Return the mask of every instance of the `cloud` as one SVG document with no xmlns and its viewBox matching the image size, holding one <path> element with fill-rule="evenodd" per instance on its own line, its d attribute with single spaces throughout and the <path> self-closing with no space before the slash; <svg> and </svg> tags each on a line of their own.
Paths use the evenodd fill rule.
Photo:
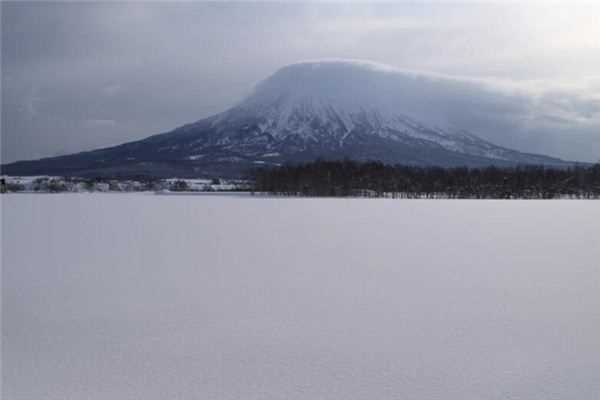
<svg viewBox="0 0 600 400">
<path fill-rule="evenodd" d="M 107 119 L 89 119 L 84 121 L 84 125 L 91 128 L 110 128 L 114 127 L 118 124 L 115 120 Z"/>
<path fill-rule="evenodd" d="M 523 2 L 507 4 L 415 3 L 378 4 L 318 3 L 61 3 L 3 2 L 2 9 L 2 160 L 6 161 L 50 155 L 67 146 L 72 151 L 110 145 L 146 137 L 226 109 L 251 91 L 254 84 L 285 64 L 301 60 L 328 57 L 367 59 L 413 71 L 434 71 L 440 75 L 474 82 L 470 89 L 463 85 L 458 93 L 465 98 L 450 101 L 465 108 L 453 107 L 456 121 L 502 145 L 569 158 L 595 161 L 600 153 L 597 124 L 600 80 L 600 30 L 595 17 L 600 14 L 600 4 L 539 4 Z M 80 121 L 106 119 L 120 122 L 104 129 Z"/>
<path fill-rule="evenodd" d="M 112 84 L 106 86 L 102 88 L 102 93 L 107 96 L 113 96 L 117 94 L 122 91 L 122 86 L 117 84 Z"/>
</svg>

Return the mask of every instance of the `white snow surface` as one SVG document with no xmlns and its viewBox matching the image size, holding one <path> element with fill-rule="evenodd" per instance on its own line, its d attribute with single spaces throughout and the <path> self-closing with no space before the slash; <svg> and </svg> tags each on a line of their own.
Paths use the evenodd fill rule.
<svg viewBox="0 0 600 400">
<path fill-rule="evenodd" d="M 72 400 L 197 399 L 340 399 L 501 400 L 597 399 L 600 392 L 600 201 L 415 201 L 348 199 L 279 199 L 236 196 L 156 196 L 148 194 L 97 195 L 66 194 L 2 195 L 2 326 L 3 400 L 55 399 Z"/>
</svg>

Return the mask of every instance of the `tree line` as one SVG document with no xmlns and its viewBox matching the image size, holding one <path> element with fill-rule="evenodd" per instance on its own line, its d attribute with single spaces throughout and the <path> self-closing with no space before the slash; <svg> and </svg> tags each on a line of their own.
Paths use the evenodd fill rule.
<svg viewBox="0 0 600 400">
<path fill-rule="evenodd" d="M 600 164 L 589 166 L 575 166 L 564 168 L 541 166 L 530 166 L 470 168 L 464 167 L 452 168 L 387 165 L 380 162 L 332 161 L 318 160 L 310 163 L 282 166 L 274 168 L 262 168 L 252 171 L 255 191 L 275 195 L 298 196 L 426 198 L 498 199 L 503 198 L 535 199 L 574 198 L 583 199 L 600 198 Z"/>
</svg>

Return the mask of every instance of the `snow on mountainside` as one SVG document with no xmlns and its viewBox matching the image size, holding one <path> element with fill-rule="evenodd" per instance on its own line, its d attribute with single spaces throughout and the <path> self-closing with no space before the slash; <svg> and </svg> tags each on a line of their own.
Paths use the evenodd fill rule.
<svg viewBox="0 0 600 400">
<path fill-rule="evenodd" d="M 168 175 L 177 171 L 188 175 L 235 174 L 253 165 L 306 161 L 318 158 L 346 158 L 418 165 L 467 166 L 528 164 L 562 164 L 561 160 L 543 156 L 523 153 L 494 145 L 450 123 L 437 113 L 436 94 L 442 77 L 420 75 L 369 62 L 340 60 L 296 63 L 282 68 L 260 83 L 249 97 L 225 112 L 147 139 L 101 150 L 45 160 L 31 163 L 11 164 L 19 174 L 31 173 L 110 174 L 143 174 Z"/>
<path fill-rule="evenodd" d="M 472 155 L 510 161 L 523 159 L 519 153 L 493 145 L 456 127 L 452 127 L 428 114 L 427 99 L 416 99 L 405 95 L 407 87 L 424 85 L 425 78 L 374 63 L 351 61 L 300 62 L 283 68 L 259 85 L 255 93 L 238 106 L 223 114 L 213 122 L 213 127 L 225 121 L 259 120 L 258 127 L 261 133 L 268 132 L 276 139 L 283 140 L 289 137 L 296 137 L 306 141 L 329 142 L 334 138 L 333 144 L 342 147 L 351 135 L 364 133 L 399 142 L 415 139 L 435 143 L 447 150 Z M 427 121 L 422 124 L 417 119 Z"/>
</svg>

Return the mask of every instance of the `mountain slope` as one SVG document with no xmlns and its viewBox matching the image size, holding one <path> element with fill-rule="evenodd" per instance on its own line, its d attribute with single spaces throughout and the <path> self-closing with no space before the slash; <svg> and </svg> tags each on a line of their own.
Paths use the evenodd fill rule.
<svg viewBox="0 0 600 400">
<path fill-rule="evenodd" d="M 342 61 L 321 61 L 294 64 L 283 68 L 259 84 L 249 97 L 225 112 L 176 129 L 167 133 L 109 148 L 66 156 L 3 165 L 2 172 L 8 174 L 54 174 L 91 176 L 95 175 L 110 176 L 149 175 L 158 176 L 239 175 L 251 166 L 313 160 L 317 158 L 369 160 L 417 165 L 466 166 L 531 164 L 562 165 L 564 161 L 544 156 L 524 153 L 497 146 L 457 127 L 452 126 L 432 113 L 428 106 L 434 95 L 431 88 L 436 82 L 419 76 L 368 62 Z M 423 91 L 417 98 L 406 94 Z"/>
</svg>

